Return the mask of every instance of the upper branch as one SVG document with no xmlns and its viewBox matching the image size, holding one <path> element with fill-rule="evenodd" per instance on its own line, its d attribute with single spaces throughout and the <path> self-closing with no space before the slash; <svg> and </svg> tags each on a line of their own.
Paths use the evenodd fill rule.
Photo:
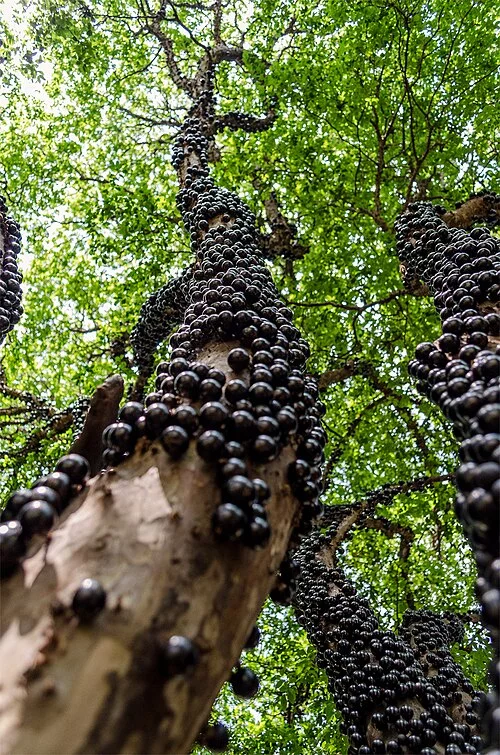
<svg viewBox="0 0 500 755">
<path fill-rule="evenodd" d="M 488 220 L 495 223 L 500 223 L 500 196 L 492 193 L 486 193 L 480 196 L 472 196 L 465 202 L 461 204 L 453 211 L 445 213 L 441 218 L 448 227 L 457 228 L 470 229 L 473 224 L 479 220 Z"/>
<path fill-rule="evenodd" d="M 270 109 L 266 115 L 261 118 L 238 112 L 230 112 L 216 117 L 208 129 L 208 134 L 213 135 L 227 128 L 233 131 L 239 130 L 243 130 L 247 132 L 254 132 L 263 131 L 270 127 L 276 119 L 276 114 L 274 109 Z"/>
<path fill-rule="evenodd" d="M 170 75 L 174 83 L 192 99 L 196 97 L 196 85 L 193 79 L 184 75 L 179 66 L 174 52 L 172 40 L 161 30 L 159 15 L 155 15 L 146 25 L 146 29 L 156 37 L 165 53 L 166 60 Z"/>
</svg>

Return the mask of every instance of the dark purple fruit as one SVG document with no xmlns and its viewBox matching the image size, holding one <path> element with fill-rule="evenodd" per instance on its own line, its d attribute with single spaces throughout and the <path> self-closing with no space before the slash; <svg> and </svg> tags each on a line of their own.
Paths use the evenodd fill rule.
<svg viewBox="0 0 500 755">
<path fill-rule="evenodd" d="M 149 439 L 154 440 L 158 438 L 170 421 L 170 413 L 166 406 L 156 401 L 148 406 L 145 412 L 145 420 L 146 434 Z"/>
<path fill-rule="evenodd" d="M 82 456 L 78 454 L 70 454 L 61 458 L 56 465 L 55 469 L 57 472 L 61 472 L 67 475 L 73 485 L 78 485 L 83 483 L 88 477 L 90 473 L 90 467 L 88 461 Z"/>
<path fill-rule="evenodd" d="M 83 622 L 90 622 L 104 609 L 106 602 L 106 593 L 100 582 L 91 578 L 87 578 L 82 581 L 80 586 L 75 593 L 72 602 L 72 608 L 76 616 Z"/>
<path fill-rule="evenodd" d="M 19 521 L 9 521 L 0 525 L 0 558 L 1 572 L 2 576 L 8 576 L 15 567 L 20 559 L 25 554 L 25 543 L 23 535 L 23 528 Z"/>
<path fill-rule="evenodd" d="M 17 518 L 21 524 L 26 537 L 30 537 L 37 534 L 46 534 L 54 525 L 56 518 L 56 511 L 52 505 L 43 499 L 38 500 L 36 499 L 24 505 L 19 512 Z"/>
<path fill-rule="evenodd" d="M 185 673 L 192 669 L 196 664 L 199 657 L 199 653 L 198 649 L 194 643 L 186 637 L 174 635 L 167 641 L 159 641 L 158 645 L 159 653 L 159 670 L 162 676 L 169 678 Z"/>
<path fill-rule="evenodd" d="M 240 372 L 247 368 L 250 364 L 250 356 L 246 350 L 241 348 L 233 348 L 229 353 L 227 359 L 228 364 L 231 369 L 235 372 Z"/>
<path fill-rule="evenodd" d="M 183 455 L 188 448 L 189 444 L 189 436 L 185 429 L 177 425 L 172 425 L 163 430 L 161 437 L 161 442 L 166 451 L 172 458 L 176 459 Z"/>
<path fill-rule="evenodd" d="M 246 699 L 254 697 L 257 693 L 259 689 L 259 680 L 255 673 L 248 668 L 240 667 L 231 674 L 229 681 L 233 691 L 237 695 Z"/>
<path fill-rule="evenodd" d="M 138 419 L 143 415 L 144 409 L 143 405 L 138 402 L 128 402 L 121 408 L 118 416 L 120 421 L 133 426 Z"/>
<path fill-rule="evenodd" d="M 218 459 L 223 455 L 225 448 L 225 439 L 223 434 L 216 430 L 207 430 L 198 437 L 197 444 L 197 452 L 205 461 L 214 461 Z"/>
<path fill-rule="evenodd" d="M 242 536 L 247 522 L 247 517 L 241 508 L 231 503 L 225 503 L 218 506 L 213 515 L 212 520 L 212 525 L 214 534 L 218 540 L 237 540 Z"/>
<path fill-rule="evenodd" d="M 217 722 L 205 728 L 200 737 L 200 743 L 205 747 L 214 752 L 223 752 L 227 748 L 229 741 L 229 729 L 221 722 Z"/>
</svg>

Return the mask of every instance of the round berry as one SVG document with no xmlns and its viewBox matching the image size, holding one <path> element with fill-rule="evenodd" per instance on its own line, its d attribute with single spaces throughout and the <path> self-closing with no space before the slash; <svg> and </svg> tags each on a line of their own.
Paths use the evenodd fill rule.
<svg viewBox="0 0 500 755">
<path fill-rule="evenodd" d="M 174 635 L 167 642 L 159 641 L 158 645 L 159 655 L 159 672 L 166 678 L 170 678 L 189 671 L 197 664 L 199 657 L 199 653 L 198 649 L 194 643 L 186 637 Z"/>
<path fill-rule="evenodd" d="M 138 419 L 143 415 L 144 409 L 142 404 L 138 402 L 127 402 L 120 410 L 118 417 L 120 421 L 129 425 L 133 426 Z"/>
<path fill-rule="evenodd" d="M 56 519 L 56 512 L 53 506 L 45 500 L 38 500 L 36 499 L 24 505 L 19 512 L 17 517 L 22 526 L 24 532 L 27 538 L 37 534 L 44 535 L 52 529 Z"/>
<path fill-rule="evenodd" d="M 87 479 L 90 474 L 90 467 L 88 461 L 82 456 L 78 454 L 70 454 L 63 457 L 57 462 L 55 470 L 61 472 L 67 475 L 73 485 L 80 485 Z"/>
<path fill-rule="evenodd" d="M 176 459 L 183 455 L 188 448 L 189 444 L 189 436 L 185 429 L 177 425 L 171 425 L 164 429 L 161 435 L 161 442 L 166 451 L 172 458 Z"/>
<path fill-rule="evenodd" d="M 216 430 L 207 430 L 198 437 L 197 444 L 197 452 L 205 461 L 214 461 L 220 458 L 223 454 L 225 450 L 225 439 L 223 434 Z"/>
<path fill-rule="evenodd" d="M 231 503 L 225 503 L 217 507 L 212 518 L 212 525 L 215 536 L 221 540 L 237 540 L 242 536 L 248 519 L 242 509 Z"/>
<path fill-rule="evenodd" d="M 244 698 L 251 698 L 255 696 L 259 689 L 259 680 L 255 673 L 249 669 L 244 667 L 241 667 L 232 673 L 229 681 L 233 691 L 237 695 Z"/>
<path fill-rule="evenodd" d="M 200 737 L 200 741 L 203 746 L 214 752 L 222 752 L 226 750 L 229 742 L 229 731 L 225 724 L 221 722 L 217 722 L 205 728 Z"/>
<path fill-rule="evenodd" d="M 0 560 L 2 575 L 7 577 L 15 567 L 20 559 L 25 554 L 25 543 L 22 526 L 19 521 L 9 521 L 0 525 Z"/>
<path fill-rule="evenodd" d="M 239 348 L 233 348 L 229 353 L 227 357 L 227 361 L 230 368 L 235 372 L 240 372 L 249 367 L 250 363 L 250 357 L 248 353 L 245 349 Z"/>
<path fill-rule="evenodd" d="M 72 608 L 76 616 L 83 622 L 89 622 L 95 618 L 104 608 L 106 603 L 106 593 L 100 582 L 91 578 L 85 578 L 75 593 L 72 602 Z"/>
</svg>

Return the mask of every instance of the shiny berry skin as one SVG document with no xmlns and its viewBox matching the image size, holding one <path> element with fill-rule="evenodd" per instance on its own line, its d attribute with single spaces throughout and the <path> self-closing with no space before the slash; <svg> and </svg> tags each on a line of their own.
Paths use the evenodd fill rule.
<svg viewBox="0 0 500 755">
<path fill-rule="evenodd" d="M 240 697 L 247 699 L 254 697 L 257 693 L 259 689 L 259 680 L 255 673 L 249 669 L 244 667 L 241 667 L 234 671 L 231 675 L 229 682 L 234 693 Z"/>
<path fill-rule="evenodd" d="M 194 643 L 186 637 L 174 635 L 167 642 L 159 641 L 158 645 L 159 655 L 159 660 L 158 667 L 161 675 L 166 678 L 171 678 L 189 671 L 197 664 L 199 657 L 199 653 L 198 649 Z"/>
<path fill-rule="evenodd" d="M 218 459 L 223 455 L 225 448 L 225 439 L 223 434 L 216 430 L 207 430 L 198 437 L 197 444 L 197 452 L 205 461 L 214 461 Z"/>
<path fill-rule="evenodd" d="M 271 459 L 275 458 L 278 452 L 278 447 L 276 441 L 268 435 L 259 435 L 252 444 L 251 449 L 251 455 L 259 463 L 270 461 Z"/>
<path fill-rule="evenodd" d="M 259 434 L 267 435 L 273 437 L 280 437 L 280 425 L 274 418 L 270 416 L 265 415 L 258 418 L 257 423 L 257 430 Z"/>
<path fill-rule="evenodd" d="M 15 518 L 20 510 L 25 504 L 34 499 L 35 496 L 33 490 L 25 489 L 19 489 L 10 495 L 10 496 L 7 500 L 5 508 L 2 514 L 2 520 Z"/>
<path fill-rule="evenodd" d="M 24 554 L 26 549 L 24 535 L 22 526 L 19 521 L 8 521 L 0 525 L 0 563 L 2 576 L 8 576 L 17 565 L 19 560 Z"/>
<path fill-rule="evenodd" d="M 185 453 L 189 446 L 189 436 L 185 429 L 177 425 L 171 425 L 164 429 L 160 437 L 162 445 L 170 456 L 175 459 L 180 458 Z"/>
<path fill-rule="evenodd" d="M 287 408 L 283 408 L 277 413 L 276 418 L 280 427 L 281 431 L 286 434 L 296 432 L 298 424 L 296 416 L 294 412 Z"/>
<path fill-rule="evenodd" d="M 169 371 L 171 376 L 175 377 L 184 371 L 188 371 L 189 367 L 189 364 L 187 360 L 183 358 L 177 358 L 172 360 L 169 366 Z"/>
<path fill-rule="evenodd" d="M 55 510 L 59 512 L 62 508 L 62 503 L 61 496 L 52 488 L 44 484 L 41 484 L 32 490 L 33 494 L 32 500 L 41 500 L 45 501 L 51 505 Z"/>
<path fill-rule="evenodd" d="M 123 422 L 111 424 L 106 430 L 106 445 L 122 453 L 129 453 L 133 448 L 135 439 L 134 436 L 132 426 Z"/>
<path fill-rule="evenodd" d="M 234 379 L 229 381 L 225 387 L 224 391 L 224 395 L 227 401 L 232 404 L 236 404 L 240 400 L 246 398 L 248 394 L 248 389 L 246 383 L 239 379 Z"/>
<path fill-rule="evenodd" d="M 226 750 L 229 742 L 229 729 L 221 722 L 217 722 L 205 728 L 200 738 L 200 743 L 205 747 L 214 752 L 222 752 Z"/>
<path fill-rule="evenodd" d="M 207 379 L 213 379 L 220 384 L 218 385 L 224 386 L 226 379 L 225 373 L 215 367 L 209 370 L 207 375 Z"/>
<path fill-rule="evenodd" d="M 271 531 L 270 527 L 267 521 L 261 517 L 257 516 L 249 521 L 245 530 L 243 538 L 245 545 L 255 549 L 259 549 L 265 547 L 270 539 Z"/>
<path fill-rule="evenodd" d="M 189 371 L 195 372 L 201 380 L 207 378 L 210 368 L 205 364 L 201 362 L 191 362 L 188 367 Z"/>
<path fill-rule="evenodd" d="M 267 483 L 263 480 L 259 478 L 255 478 L 252 480 L 256 496 L 258 501 L 262 502 L 270 498 L 271 493 L 270 489 Z"/>
<path fill-rule="evenodd" d="M 202 426 L 207 429 L 213 429 L 218 430 L 224 425 L 229 415 L 227 408 L 219 402 L 208 402 L 201 407 L 199 416 Z"/>
<path fill-rule="evenodd" d="M 61 458 L 56 464 L 55 471 L 61 472 L 67 475 L 73 485 L 80 485 L 87 479 L 90 474 L 90 467 L 88 461 L 82 456 L 78 454 L 70 454 Z"/>
<path fill-rule="evenodd" d="M 229 458 L 231 457 L 235 457 L 239 459 L 244 459 L 245 455 L 245 450 L 242 444 L 236 441 L 229 441 L 226 445 L 226 454 Z"/>
<path fill-rule="evenodd" d="M 237 540 L 242 536 L 248 519 L 242 509 L 231 503 L 225 503 L 217 507 L 212 518 L 212 526 L 214 534 L 218 540 Z"/>
<path fill-rule="evenodd" d="M 138 419 L 143 415 L 144 409 L 143 405 L 138 402 L 127 402 L 120 410 L 118 417 L 121 423 L 122 422 L 133 426 Z"/>
<path fill-rule="evenodd" d="M 172 423 L 181 427 L 189 434 L 193 434 L 197 429 L 199 425 L 198 413 L 195 408 L 189 405 L 181 405 L 174 410 L 172 414 Z"/>
<path fill-rule="evenodd" d="M 203 401 L 216 401 L 221 397 L 222 393 L 222 388 L 219 382 L 212 378 L 208 378 L 201 381 L 199 392 L 199 398 Z"/>
<path fill-rule="evenodd" d="M 237 410 L 232 413 L 230 423 L 228 423 L 232 437 L 237 440 L 245 441 L 255 436 L 256 432 L 256 423 L 251 413 L 244 410 Z"/>
<path fill-rule="evenodd" d="M 53 526 L 56 520 L 56 510 L 51 504 L 44 500 L 39 500 L 35 499 L 25 505 L 18 513 L 17 518 L 21 524 L 26 537 L 30 537 L 39 534 L 46 534 Z"/>
<path fill-rule="evenodd" d="M 235 372 L 240 372 L 249 367 L 250 363 L 250 356 L 246 350 L 241 348 L 233 348 L 229 353 L 227 357 L 227 361 L 230 368 Z"/>
<path fill-rule="evenodd" d="M 221 473 L 222 477 L 226 480 L 236 475 L 240 475 L 247 476 L 247 467 L 245 463 L 241 458 L 235 457 L 230 457 L 221 469 Z"/>
<path fill-rule="evenodd" d="M 198 375 L 192 371 L 186 370 L 178 374 L 175 379 L 174 384 L 175 391 L 181 396 L 187 398 L 197 398 L 201 381 Z"/>
<path fill-rule="evenodd" d="M 156 402 L 149 405 L 145 411 L 145 425 L 147 437 L 151 440 L 157 439 L 165 428 L 170 422 L 170 414 L 167 408 L 162 403 Z"/>
<path fill-rule="evenodd" d="M 38 481 L 33 487 L 33 495 L 37 498 L 39 495 L 38 490 L 41 486 L 46 489 L 52 489 L 60 497 L 60 503 L 65 504 L 67 501 L 71 493 L 71 482 L 68 476 L 61 472 L 52 472 L 41 480 L 39 486 Z M 53 502 L 46 498 L 51 503 Z M 41 497 L 44 498 L 43 494 Z"/>
<path fill-rule="evenodd" d="M 258 382 L 251 385 L 248 391 L 249 398 L 251 402 L 255 405 L 260 404 L 267 404 L 272 399 L 273 395 L 273 390 L 272 386 L 268 383 L 264 382 Z"/>
<path fill-rule="evenodd" d="M 72 604 L 73 613 L 83 622 L 90 622 L 103 610 L 106 604 L 106 593 L 100 582 L 91 578 L 85 578 L 82 582 L 73 597 Z"/>
<path fill-rule="evenodd" d="M 250 479 L 242 475 L 238 474 L 229 478 L 225 483 L 223 487 L 223 494 L 227 500 L 236 504 L 245 504 L 249 503 L 254 499 L 255 495 L 254 487 Z"/>
<path fill-rule="evenodd" d="M 490 404 L 481 408 L 477 414 L 477 418 L 480 428 L 486 433 L 497 433 L 500 427 L 500 403 Z"/>
<path fill-rule="evenodd" d="M 146 407 L 150 407 L 152 405 L 161 401 L 162 397 L 162 392 L 157 392 L 146 395 L 145 402 L 144 402 Z"/>
<path fill-rule="evenodd" d="M 118 451 L 110 448 L 104 450 L 102 457 L 103 466 L 104 468 L 117 466 L 123 459 L 125 457 Z"/>
</svg>

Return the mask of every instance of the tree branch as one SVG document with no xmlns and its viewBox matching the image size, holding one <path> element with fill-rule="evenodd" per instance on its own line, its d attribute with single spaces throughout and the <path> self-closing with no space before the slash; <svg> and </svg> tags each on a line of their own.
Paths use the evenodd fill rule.
<svg viewBox="0 0 500 755">
<path fill-rule="evenodd" d="M 102 468 L 102 455 L 104 448 L 102 440 L 102 433 L 107 426 L 116 421 L 120 401 L 123 395 L 124 383 L 122 377 L 118 375 L 111 375 L 96 390 L 90 401 L 89 409 L 87 413 L 82 431 L 71 447 L 70 452 L 79 454 L 88 460 L 92 476 L 96 475 Z"/>
<path fill-rule="evenodd" d="M 446 225 L 451 228 L 455 228 L 470 229 L 474 223 L 480 220 L 489 220 L 495 223 L 500 223 L 500 196 L 490 192 L 477 196 L 472 196 L 468 200 L 461 204 L 453 211 L 444 213 L 441 218 Z"/>
</svg>

